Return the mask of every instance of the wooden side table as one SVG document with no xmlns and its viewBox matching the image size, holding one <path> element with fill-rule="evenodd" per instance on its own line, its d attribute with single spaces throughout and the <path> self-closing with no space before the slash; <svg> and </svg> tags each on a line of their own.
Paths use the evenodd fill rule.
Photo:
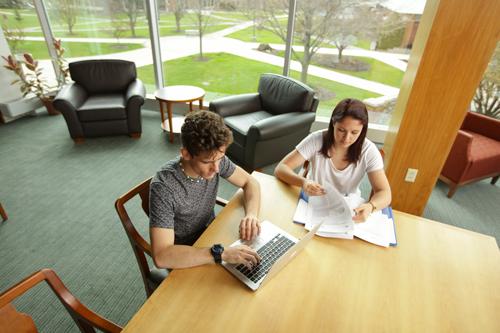
<svg viewBox="0 0 500 333">
<path fill-rule="evenodd" d="M 193 111 L 192 101 L 198 101 L 200 110 L 202 109 L 203 99 L 205 95 L 204 89 L 198 87 L 185 85 L 177 85 L 175 86 L 170 86 L 159 89 L 155 92 L 155 98 L 159 101 L 161 114 L 161 127 L 165 132 L 167 129 L 167 122 L 168 120 L 169 140 L 172 144 L 174 137 L 174 133 L 180 133 L 180 128 L 182 125 L 183 121 L 177 122 L 173 125 L 172 108 L 172 103 L 189 103 L 189 111 Z M 164 104 L 166 104 L 167 112 L 167 119 L 165 119 L 164 110 Z"/>
</svg>

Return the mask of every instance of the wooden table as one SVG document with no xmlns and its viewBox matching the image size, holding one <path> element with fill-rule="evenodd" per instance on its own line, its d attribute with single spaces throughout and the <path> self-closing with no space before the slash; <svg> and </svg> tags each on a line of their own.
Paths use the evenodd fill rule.
<svg viewBox="0 0 500 333">
<path fill-rule="evenodd" d="M 166 132 L 168 124 L 169 136 L 169 141 L 173 143 L 174 133 L 180 133 L 180 129 L 183 123 L 184 118 L 175 118 L 175 122 L 173 119 L 172 105 L 175 103 L 189 103 L 189 110 L 193 112 L 192 101 L 199 101 L 199 108 L 201 111 L 205 94 L 204 89 L 198 87 L 185 85 L 177 85 L 173 86 L 170 86 L 159 89 L 155 92 L 155 98 L 159 101 L 161 114 L 161 127 Z M 167 120 L 165 119 L 164 110 L 164 104 L 166 104 L 167 112 Z"/>
<path fill-rule="evenodd" d="M 301 253 L 261 289 L 253 293 L 220 266 L 212 265 L 173 271 L 126 326 L 124 332 L 373 332 L 500 332 L 500 253 L 494 238 L 400 212 L 394 211 L 399 246 L 392 248 L 382 248 L 357 239 L 347 240 L 315 237 Z M 283 184 L 273 177 L 254 172 L 262 187 L 261 218 L 270 220 L 297 237 L 305 234 L 304 227 L 291 223 L 299 190 Z M 210 246 L 217 241 L 228 245 L 238 237 L 238 225 L 243 213 L 241 192 L 238 192 L 197 242 L 196 246 Z"/>
</svg>

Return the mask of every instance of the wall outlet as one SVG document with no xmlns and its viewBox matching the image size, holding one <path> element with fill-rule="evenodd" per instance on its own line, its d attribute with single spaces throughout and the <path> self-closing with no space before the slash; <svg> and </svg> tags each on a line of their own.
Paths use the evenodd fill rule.
<svg viewBox="0 0 500 333">
<path fill-rule="evenodd" d="M 418 169 L 416 169 L 408 168 L 405 178 L 405 181 L 408 182 L 415 182 L 416 177 L 418 172 Z"/>
</svg>

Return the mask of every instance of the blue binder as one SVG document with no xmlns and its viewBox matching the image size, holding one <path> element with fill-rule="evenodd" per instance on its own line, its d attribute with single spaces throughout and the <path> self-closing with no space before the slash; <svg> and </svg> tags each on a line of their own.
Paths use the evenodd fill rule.
<svg viewBox="0 0 500 333">
<path fill-rule="evenodd" d="M 397 245 L 396 229 L 394 221 L 393 213 L 391 205 L 387 207 L 382 209 L 382 213 L 387 216 L 392 220 L 393 224 L 394 234 L 394 238 L 396 241 L 395 243 L 390 243 L 390 246 L 397 246 Z"/>
</svg>

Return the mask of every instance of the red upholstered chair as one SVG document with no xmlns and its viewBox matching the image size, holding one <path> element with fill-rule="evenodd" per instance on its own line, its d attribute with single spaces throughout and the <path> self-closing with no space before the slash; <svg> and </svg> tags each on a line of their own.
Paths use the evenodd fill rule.
<svg viewBox="0 0 500 333">
<path fill-rule="evenodd" d="M 500 120 L 492 118 L 473 112 L 468 112 L 454 142 L 439 178 L 449 185 L 448 197 L 451 198 L 459 186 L 486 178 L 492 177 L 491 184 L 495 184 L 499 177 L 500 173 Z"/>
</svg>

